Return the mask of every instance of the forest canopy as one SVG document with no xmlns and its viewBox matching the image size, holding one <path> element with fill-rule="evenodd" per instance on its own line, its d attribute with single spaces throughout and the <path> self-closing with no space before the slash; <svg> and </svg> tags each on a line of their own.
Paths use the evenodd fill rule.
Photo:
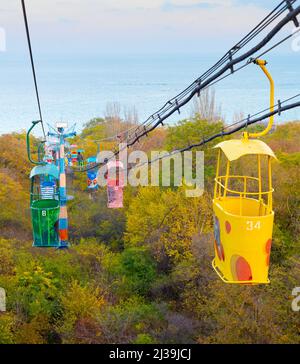
<svg viewBox="0 0 300 364">
<path fill-rule="evenodd" d="M 31 167 L 27 160 L 24 134 L 0 135 L 0 286 L 7 291 L 7 311 L 0 313 L 0 343 L 233 343 L 300 343 L 300 315 L 291 310 L 292 291 L 300 282 L 300 262 L 299 258 L 300 240 L 299 208 L 300 194 L 300 147 L 299 142 L 300 122 L 290 122 L 278 126 L 264 139 L 277 155 L 279 161 L 274 163 L 274 194 L 275 222 L 270 273 L 271 284 L 266 286 L 229 286 L 219 280 L 211 266 L 213 255 L 213 227 L 212 200 L 216 153 L 211 147 L 219 141 L 205 146 L 205 192 L 202 197 L 190 199 L 185 196 L 185 187 L 175 188 L 147 187 L 125 188 L 125 208 L 121 210 L 108 210 L 106 206 L 106 191 L 102 188 L 91 198 L 86 189 L 86 174 L 68 175 L 68 192 L 75 197 L 68 205 L 70 224 L 70 250 L 38 249 L 32 247 L 29 201 L 29 175 Z M 222 121 L 207 121 L 197 115 L 189 120 L 184 120 L 172 127 L 157 129 L 141 146 L 147 153 L 154 148 L 160 150 L 173 150 L 199 140 L 203 134 L 212 134 L 222 126 Z M 127 122 L 113 118 L 94 119 L 87 123 L 80 135 L 72 141 L 84 149 L 86 156 L 95 154 L 98 148 L 92 139 L 104 138 L 119 127 L 124 128 L 135 119 L 131 116 Z M 102 148 L 111 148 L 111 142 L 107 142 Z"/>
</svg>

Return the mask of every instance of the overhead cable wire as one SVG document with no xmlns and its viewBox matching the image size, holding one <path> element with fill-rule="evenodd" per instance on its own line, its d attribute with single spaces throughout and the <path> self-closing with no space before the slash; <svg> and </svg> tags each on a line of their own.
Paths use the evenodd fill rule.
<svg viewBox="0 0 300 364">
<path fill-rule="evenodd" d="M 255 46 L 242 55 L 228 62 L 215 74 L 207 79 L 203 82 L 199 83 L 202 77 L 199 78 L 180 94 L 166 103 L 166 108 L 163 112 L 164 107 L 158 112 L 151 115 L 144 123 L 139 125 L 136 129 L 132 140 L 127 140 L 127 144 L 126 148 L 132 146 L 144 136 L 155 130 L 158 126 L 163 125 L 163 121 L 167 119 L 177 111 L 180 112 L 180 109 L 184 106 L 197 94 L 199 95 L 200 91 L 230 76 L 232 73 L 224 75 L 228 70 L 232 71 L 233 67 L 247 59 L 247 62 L 235 70 L 234 73 L 246 67 L 259 57 L 252 58 L 252 56 L 263 48 L 281 31 L 283 27 L 291 21 L 295 21 L 300 12 L 300 6 L 292 10 L 286 5 L 285 10 L 289 9 L 289 13 Z M 290 35 L 274 45 L 262 54 L 264 55 L 280 45 L 295 34 Z M 293 3 L 298 0 L 281 2 L 279 6 L 285 3 Z M 140 127 L 144 130 L 138 134 L 137 131 Z M 79 172 L 86 172 L 89 169 L 84 169 Z M 120 150 L 113 155 L 119 155 Z M 146 122 L 149 127 L 145 127 Z M 175 107 L 174 104 L 174 99 L 175 101 Z"/>
<path fill-rule="evenodd" d="M 178 102 L 178 100 L 185 96 L 193 90 L 194 86 L 198 84 L 200 81 L 204 80 L 227 62 L 239 51 L 252 40 L 269 25 L 276 19 L 285 11 L 291 8 L 292 4 L 296 3 L 296 0 L 291 0 L 287 5 L 287 1 L 283 1 L 266 17 L 249 33 L 239 42 L 233 47 L 212 67 L 201 76 L 189 86 L 182 92 L 169 101 L 159 110 L 155 113 L 150 116 L 143 124 L 152 123 L 155 119 L 155 114 L 158 115 L 162 112 L 167 112 L 172 106 L 173 102 Z M 281 10 L 276 13 L 279 8 Z M 136 133 L 138 129 L 134 132 Z"/>
<path fill-rule="evenodd" d="M 184 152 L 204 145 L 218 138 L 231 135 L 251 125 L 262 121 L 274 115 L 282 113 L 292 109 L 300 107 L 300 101 L 288 104 L 287 103 L 296 99 L 296 98 L 300 98 L 300 93 L 297 94 L 282 101 L 278 100 L 277 104 L 262 110 L 254 114 L 240 120 L 229 125 L 225 125 L 219 132 L 209 136 L 202 136 L 201 142 L 189 145 L 186 147 L 179 149 L 177 149 L 169 153 L 147 162 L 133 167 L 134 168 L 140 167 L 146 164 L 151 164 L 158 160 L 164 159 L 172 156 L 176 154 Z M 85 172 L 99 167 L 103 164 L 99 163 L 98 164 L 84 170 L 73 170 L 76 172 Z M 275 109 L 271 112 L 266 112 L 271 109 Z M 129 168 L 130 170 L 133 168 Z"/>
<path fill-rule="evenodd" d="M 147 164 L 150 165 L 159 160 L 165 159 L 186 151 L 189 151 L 195 148 L 200 147 L 216 139 L 234 134 L 248 127 L 249 126 L 262 121 L 270 117 L 290 110 L 296 108 L 300 107 L 300 101 L 282 106 L 283 104 L 300 96 L 300 94 L 295 96 L 282 102 L 277 104 L 276 108 L 271 112 L 266 113 L 258 117 L 256 117 L 266 111 L 259 112 L 240 121 L 226 126 L 222 128 L 219 132 L 207 137 L 205 137 L 199 142 L 180 149 L 177 149 L 171 152 L 165 154 L 147 162 L 139 164 L 135 166 L 128 169 L 129 170 L 142 167 Z"/>
<path fill-rule="evenodd" d="M 115 140 L 119 139 L 124 135 L 133 130 L 135 135 L 141 128 L 145 129 L 145 125 L 147 127 L 152 124 L 152 123 L 155 118 L 155 114 L 158 114 L 163 111 L 168 111 L 171 107 L 173 101 L 185 96 L 189 94 L 199 79 L 204 80 L 219 68 L 223 65 L 230 60 L 230 58 L 234 55 L 244 47 L 266 28 L 275 20 L 293 5 L 297 0 L 290 0 L 288 5 L 287 1 L 283 1 L 267 16 L 252 30 L 239 42 L 233 46 L 229 52 L 228 52 L 214 65 L 192 84 L 182 92 L 169 101 L 159 110 L 154 114 L 153 114 L 143 123 L 121 132 L 111 137 L 106 138 L 99 140 L 95 140 L 95 142 L 98 142 L 110 140 Z"/>
<path fill-rule="evenodd" d="M 138 135 L 135 135 L 127 144 L 131 146 L 136 143 L 139 139 L 159 126 L 163 125 L 163 121 L 167 119 L 177 111 L 188 103 L 195 95 L 200 93 L 200 91 L 211 84 L 231 69 L 248 58 L 252 57 L 255 53 L 259 51 L 266 45 L 281 31 L 283 27 L 295 18 L 300 12 L 300 6 L 291 12 L 283 19 L 267 34 L 262 41 L 244 54 L 236 58 L 229 62 L 221 69 L 214 75 L 210 77 L 205 81 L 197 86 L 186 96 L 172 108 L 162 115 L 161 113 L 157 115 L 155 124 L 146 131 L 142 132 Z M 243 68 L 246 67 L 247 63 L 246 65 L 241 67 Z"/>
<path fill-rule="evenodd" d="M 179 104 L 179 100 L 193 92 L 195 88 L 199 83 L 200 80 L 204 80 L 219 68 L 232 59 L 233 54 L 234 55 L 244 47 L 281 15 L 293 5 L 298 0 L 292 0 L 288 1 L 283 1 L 267 16 L 250 32 L 228 52 L 212 67 L 201 76 L 183 91 L 179 94 L 167 102 L 162 108 L 152 115 L 143 123 L 122 132 L 116 135 L 100 141 L 121 139 L 121 136 L 126 134 L 134 129 L 133 137 L 138 138 L 138 132 L 142 129 L 144 133 L 141 137 L 152 131 L 153 130 L 149 128 L 157 118 L 162 119 L 161 113 L 171 110 L 174 102 Z M 276 44 L 269 50 L 263 53 L 263 55 L 293 36 L 295 33 L 290 35 Z M 230 76 L 231 73 L 218 79 L 209 85 L 203 88 L 202 90 Z M 236 69 L 234 73 L 246 67 L 250 63 L 249 60 L 246 64 Z M 128 136 L 125 142 L 131 146 L 128 142 Z"/>
<path fill-rule="evenodd" d="M 38 86 L 36 74 L 34 61 L 31 43 L 30 34 L 27 16 L 25 2 L 25 0 L 21 0 L 23 13 L 24 20 L 26 32 L 28 46 L 30 57 L 32 72 L 34 81 L 36 97 L 38 106 L 39 115 L 45 140 L 46 139 L 46 135 L 43 120 L 41 108 Z"/>
<path fill-rule="evenodd" d="M 265 55 L 269 53 L 276 48 L 291 38 L 295 36 L 295 34 L 300 33 L 300 29 L 299 27 L 294 33 L 289 35 L 278 42 L 271 47 L 266 50 L 262 53 L 254 58 L 250 58 L 246 63 L 239 67 L 235 70 L 235 73 L 243 69 L 249 65 L 250 64 L 259 59 Z M 230 73 L 219 78 L 215 81 L 203 88 L 202 91 L 205 90 L 210 87 L 231 76 L 231 73 Z"/>
</svg>

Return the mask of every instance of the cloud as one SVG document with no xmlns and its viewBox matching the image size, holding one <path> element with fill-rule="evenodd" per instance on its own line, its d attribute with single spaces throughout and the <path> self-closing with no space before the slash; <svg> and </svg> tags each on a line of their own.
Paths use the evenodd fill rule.
<svg viewBox="0 0 300 364">
<path fill-rule="evenodd" d="M 233 1 L 231 0 L 170 0 L 167 2 L 171 5 L 181 7 L 192 7 L 196 6 L 201 7 L 206 7 L 225 6 L 229 6 L 233 5 Z"/>
<path fill-rule="evenodd" d="M 178 1 L 167 1 L 163 4 L 162 9 L 164 11 L 181 11 L 184 9 L 192 10 L 201 9 L 206 9 L 223 6 L 229 6 L 224 3 L 225 2 L 215 1 L 190 1 L 186 2 L 177 0 Z"/>
<path fill-rule="evenodd" d="M 59 49 L 66 51 L 72 46 L 80 49 L 84 48 L 94 52 L 97 47 L 104 51 L 111 51 L 127 49 L 134 52 L 145 50 L 149 51 L 159 49 L 175 51 L 183 49 L 209 51 L 221 47 L 230 47 L 232 41 L 237 41 L 266 15 L 268 11 L 263 8 L 265 1 L 261 1 L 255 5 L 249 4 L 247 0 L 84 0 L 42 0 L 26 0 L 27 8 L 33 42 L 38 46 Z M 20 3 L 16 1 L 10 1 L 6 7 L 15 11 L 5 18 L 5 23 L 0 25 L 6 29 L 10 43 L 13 37 L 20 43 L 24 44 L 24 27 Z"/>
<path fill-rule="evenodd" d="M 233 0 L 99 0 L 87 0 L 83 3 L 88 7 L 95 7 L 99 6 L 103 11 L 112 10 L 124 11 L 141 10 L 159 9 L 163 9 L 166 5 L 172 7 L 184 7 L 188 8 L 193 7 L 204 7 L 225 6 L 229 6 L 233 4 Z M 77 6 L 82 4 L 82 1 L 76 0 L 61 0 L 56 2 L 57 6 L 64 5 L 70 5 L 72 4 Z"/>
<path fill-rule="evenodd" d="M 133 10 L 141 10 L 154 9 L 158 9 L 163 5 L 164 1 L 165 0 L 102 0 L 101 2 L 101 6 L 103 9 L 110 10 L 110 9 L 117 10 L 124 10 L 128 11 Z M 93 3 L 93 1 L 90 2 Z"/>
</svg>

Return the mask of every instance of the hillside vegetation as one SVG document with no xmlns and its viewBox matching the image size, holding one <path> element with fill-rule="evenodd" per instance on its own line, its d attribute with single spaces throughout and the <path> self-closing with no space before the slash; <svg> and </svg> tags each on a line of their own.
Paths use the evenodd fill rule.
<svg viewBox="0 0 300 364">
<path fill-rule="evenodd" d="M 292 290 L 300 284 L 300 233 L 299 212 L 300 190 L 300 122 L 291 122 L 277 127 L 275 131 L 264 139 L 277 154 L 278 162 L 274 162 L 274 205 L 276 213 L 270 273 L 271 284 L 267 286 L 233 286 L 223 284 L 212 270 L 213 245 L 212 193 L 217 152 L 211 148 L 217 141 L 205 147 L 205 194 L 200 198 L 191 199 L 185 196 L 185 187 L 175 188 L 145 187 L 136 188 L 128 187 L 125 193 L 125 208 L 121 210 L 108 210 L 106 206 L 106 191 L 102 188 L 91 198 L 86 190 L 86 174 L 75 174 L 68 179 L 69 193 L 75 196 L 69 206 L 71 248 L 66 251 L 32 248 L 29 202 L 29 174 L 32 167 L 27 160 L 24 134 L 2 135 L 0 140 L 0 284 L 7 292 L 7 312 L 0 314 L 0 343 L 300 343 L 300 314 L 291 310 Z M 152 149 L 173 150 L 199 140 L 205 135 L 220 129 L 221 122 L 204 121 L 197 117 L 173 127 L 156 131 L 137 146 L 148 152 Z M 112 120 L 96 119 L 88 123 L 80 136 L 71 141 L 85 149 L 85 156 L 96 154 L 97 145 L 91 140 L 108 136 L 114 125 Z M 102 148 L 112 148 L 112 143 L 105 143 Z"/>
</svg>

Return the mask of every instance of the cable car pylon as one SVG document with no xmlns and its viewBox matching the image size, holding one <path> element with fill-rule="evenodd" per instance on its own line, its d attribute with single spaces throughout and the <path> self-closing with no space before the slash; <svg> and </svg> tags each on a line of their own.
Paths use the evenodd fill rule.
<svg viewBox="0 0 300 364">
<path fill-rule="evenodd" d="M 64 126 L 58 125 L 57 129 L 57 133 L 52 133 L 48 132 L 48 136 L 50 136 L 58 139 L 59 143 L 59 195 L 60 206 L 59 221 L 59 236 L 60 240 L 58 248 L 62 249 L 64 248 L 68 248 L 69 244 L 68 239 L 68 223 L 67 202 L 68 198 L 67 197 L 66 174 L 65 159 L 65 140 L 72 137 L 76 136 L 76 132 L 65 133 Z"/>
</svg>

